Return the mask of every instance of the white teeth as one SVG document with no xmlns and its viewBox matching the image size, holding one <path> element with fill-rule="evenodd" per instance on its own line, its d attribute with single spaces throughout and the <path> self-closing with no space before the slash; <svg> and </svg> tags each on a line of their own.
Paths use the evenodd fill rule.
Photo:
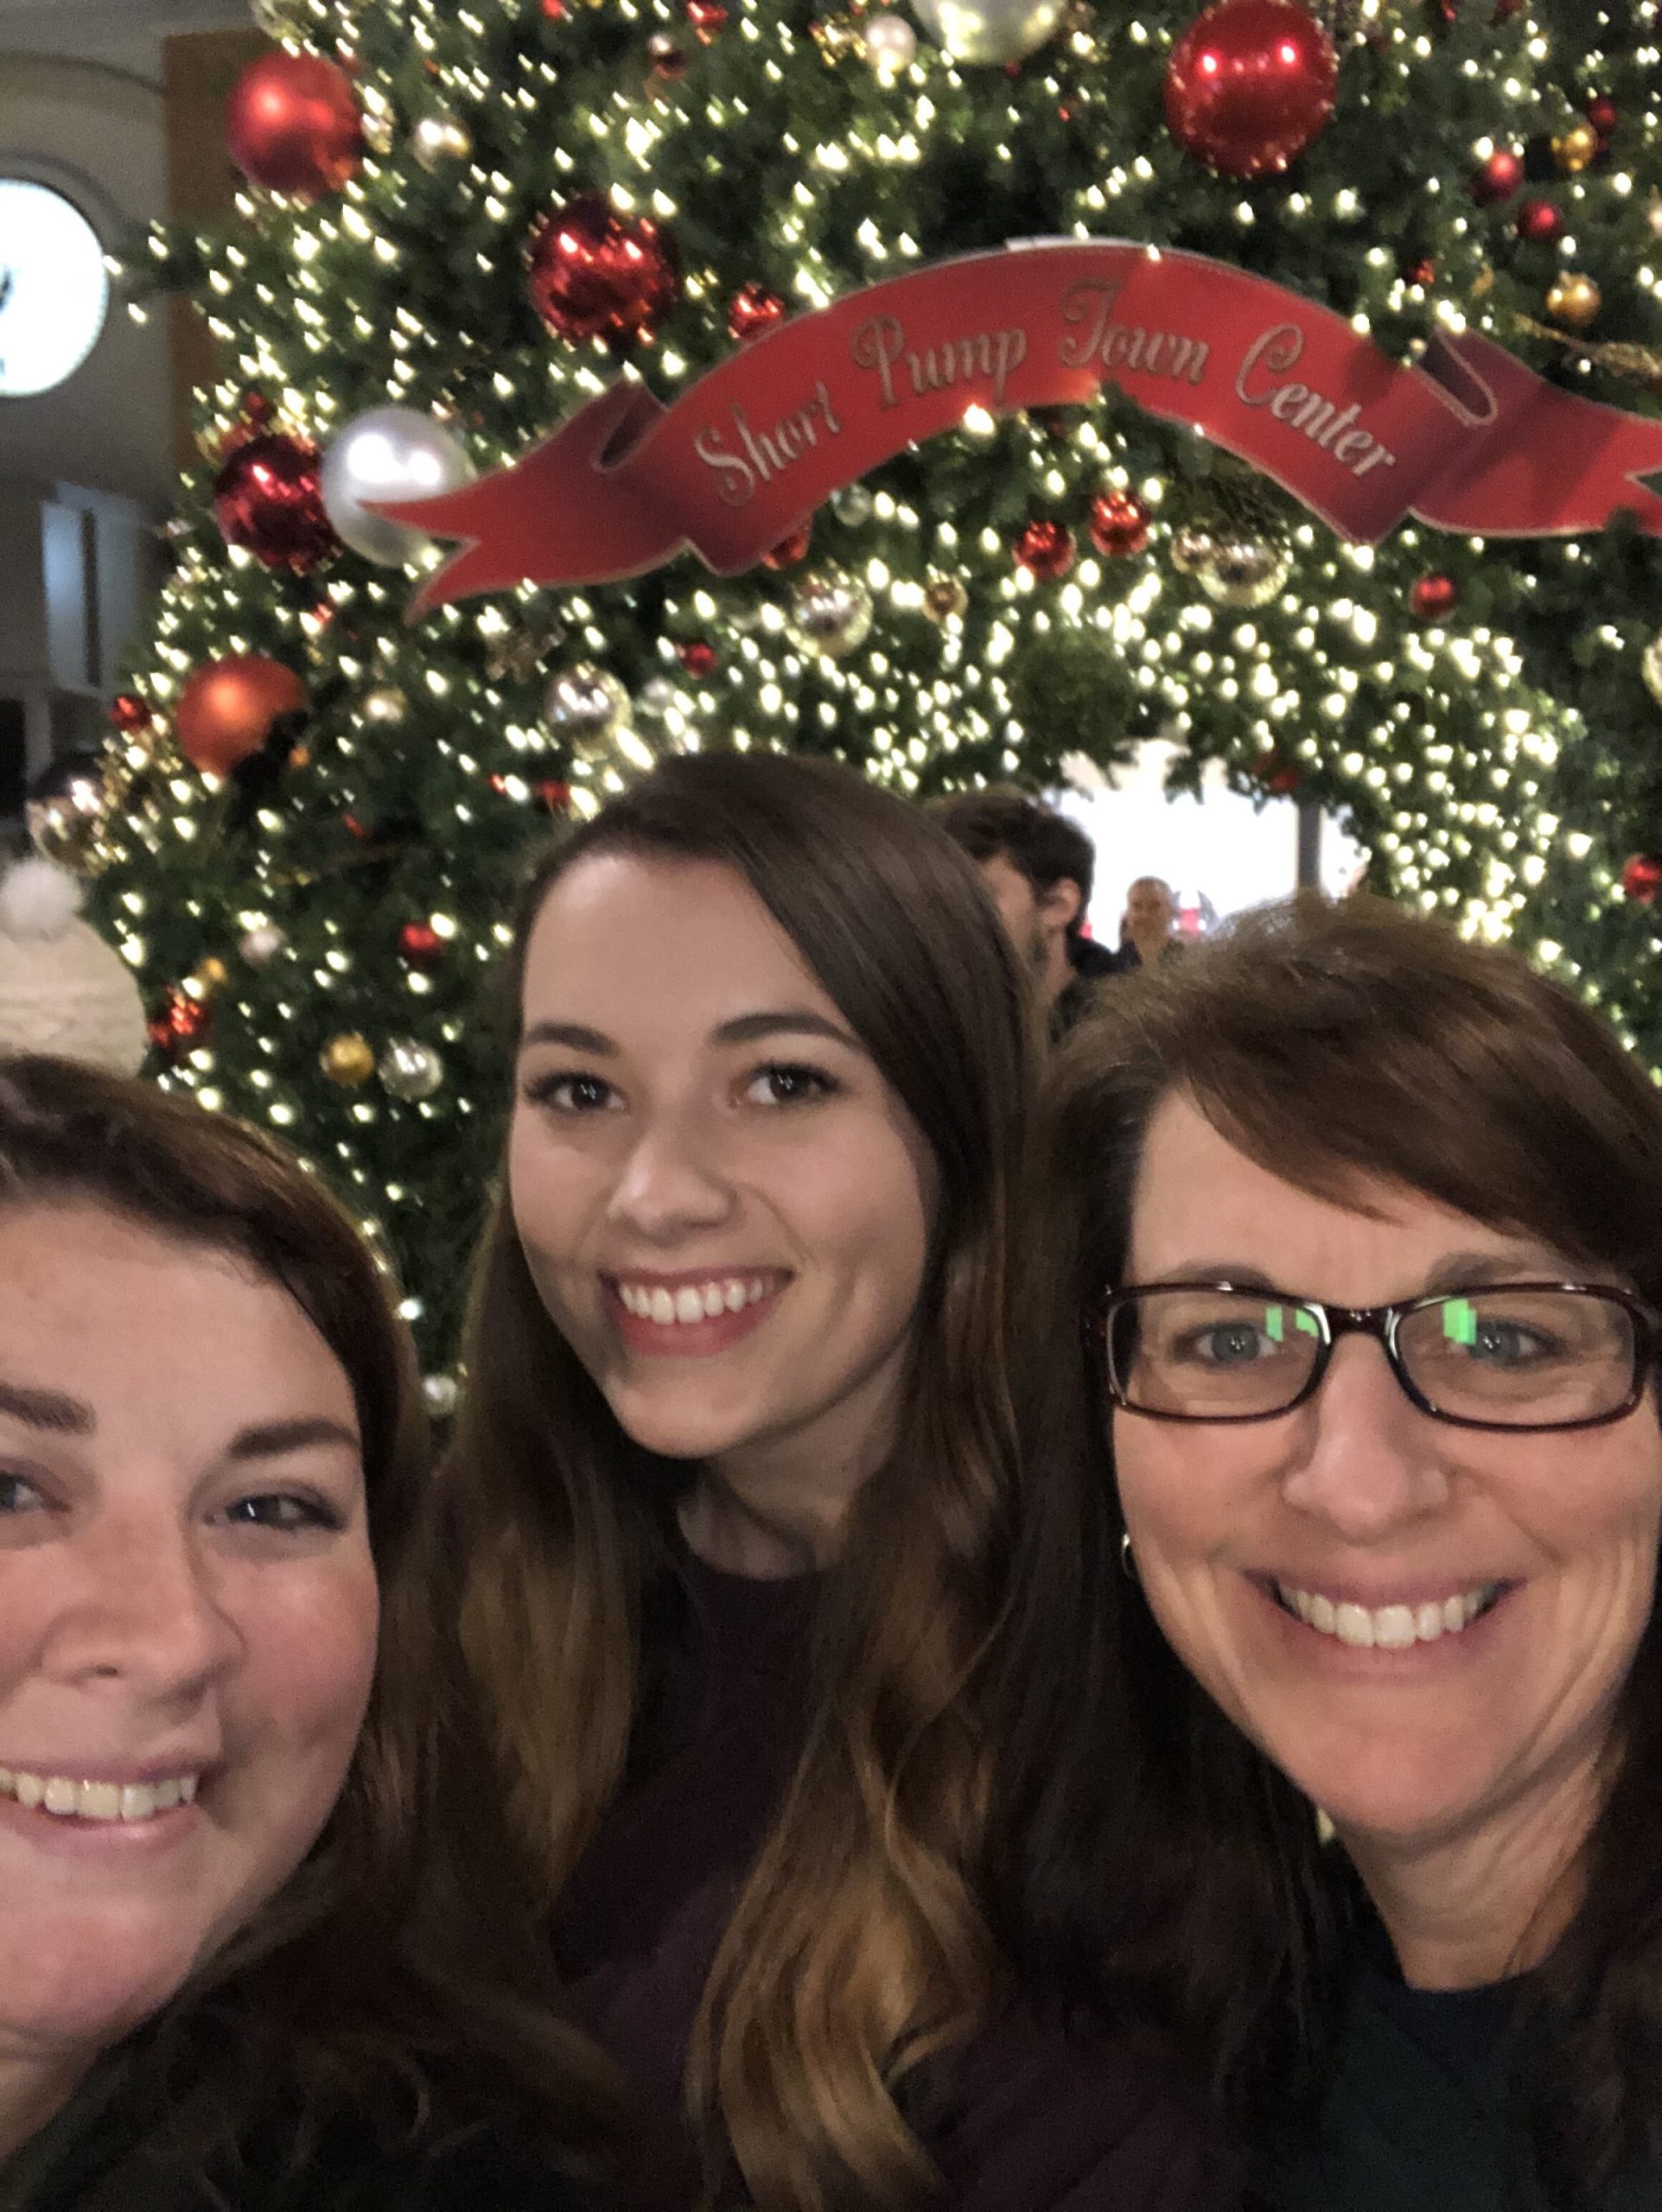
<svg viewBox="0 0 1662 2212">
<path fill-rule="evenodd" d="M 1331 1636 L 1352 1648 L 1406 1650 L 1416 1643 L 1434 1642 L 1442 1636 L 1457 1634 L 1493 1604 L 1499 1593 L 1500 1585 L 1480 1586 L 1442 1601 L 1429 1600 L 1414 1606 L 1398 1603 L 1370 1610 L 1351 1601 L 1334 1601 L 1319 1593 L 1277 1584 L 1277 1594 L 1286 1609 L 1322 1635 Z"/>
<path fill-rule="evenodd" d="M 684 1285 L 673 1292 L 662 1286 L 653 1287 L 618 1281 L 617 1297 L 627 1313 L 660 1325 L 687 1325 L 717 1318 L 725 1313 L 737 1313 L 768 1295 L 768 1287 L 762 1278 L 724 1278 L 710 1280 L 699 1285 Z"/>
<path fill-rule="evenodd" d="M 61 1776 L 45 1777 L 0 1766 L 0 1796 L 12 1796 L 24 1809 L 43 1809 L 54 1816 L 106 1823 L 142 1821 L 195 1799 L 200 1777 L 193 1774 L 150 1785 L 81 1781 Z"/>
</svg>

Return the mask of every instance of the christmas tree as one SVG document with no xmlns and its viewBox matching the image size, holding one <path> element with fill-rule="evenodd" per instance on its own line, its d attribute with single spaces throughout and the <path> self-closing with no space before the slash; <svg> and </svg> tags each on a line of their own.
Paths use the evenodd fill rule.
<svg viewBox="0 0 1662 2212">
<path fill-rule="evenodd" d="M 98 876 L 94 901 L 145 984 L 160 1078 L 280 1130 L 352 1198 L 395 1255 L 433 1368 L 450 1357 L 463 1263 L 494 1161 L 505 1058 L 492 993 L 515 887 L 551 823 L 666 747 L 722 743 L 826 752 L 911 794 L 994 778 L 1054 785 L 1072 753 L 1111 765 L 1156 731 L 1181 739 L 1180 782 L 1219 760 L 1239 786 L 1334 809 L 1372 853 L 1371 882 L 1558 964 L 1662 1060 L 1650 899 L 1662 880 L 1662 593 L 1651 467 L 1662 467 L 1654 0 L 1558 27 L 1512 0 L 916 0 L 914 16 L 770 0 L 257 0 L 277 44 L 233 99 L 230 143 L 248 181 L 225 229 L 157 231 L 132 252 L 129 289 L 190 291 L 220 344 L 220 382 L 201 396 L 201 469 L 180 486 L 172 576 L 116 716 L 101 793 L 41 830 Z"/>
</svg>

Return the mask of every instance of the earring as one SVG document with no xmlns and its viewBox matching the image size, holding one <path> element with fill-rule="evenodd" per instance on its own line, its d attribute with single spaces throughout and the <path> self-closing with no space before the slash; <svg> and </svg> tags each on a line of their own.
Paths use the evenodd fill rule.
<svg viewBox="0 0 1662 2212">
<path fill-rule="evenodd" d="M 1122 1572 L 1127 1579 L 1137 1584 L 1139 1580 L 1131 1540 L 1128 1531 L 1122 1535 L 1120 1548 L 1120 1562 Z"/>
</svg>

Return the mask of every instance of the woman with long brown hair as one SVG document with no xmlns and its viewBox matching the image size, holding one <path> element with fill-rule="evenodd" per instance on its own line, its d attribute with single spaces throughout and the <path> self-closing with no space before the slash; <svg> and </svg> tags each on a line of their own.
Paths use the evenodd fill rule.
<svg viewBox="0 0 1662 2212">
<path fill-rule="evenodd" d="M 1268 2201 L 1288 2212 L 1633 2212 L 1662 2204 L 1662 1656 L 1656 1597 L 1662 1510 L 1662 1096 L 1596 1014 L 1510 952 L 1370 901 L 1261 916 L 1105 1001 L 1059 1066 L 1049 1148 L 1057 1261 L 1046 1457 L 1084 1522 L 1023 1567 L 1027 1632 L 1043 1648 L 1046 1610 L 1093 1581 L 1098 1625 L 999 1802 L 1010 1859 L 1024 1867 L 1026 1939 L 1084 2000 L 1110 1974 L 1190 2044 L 1226 2109 L 1258 2150 Z"/>
<path fill-rule="evenodd" d="M 1009 2212 L 1227 2203 L 1227 2193 L 1161 2075 L 1111 2037 L 1076 2044 L 1026 2011 L 990 1936 L 980 1862 L 997 1746 L 988 1722 L 1016 1544 L 1046 1499 L 1016 1446 L 1005 1349 L 1034 1042 L 1027 988 L 968 861 L 922 816 L 839 769 L 776 757 L 710 754 L 672 760 L 567 837 L 530 887 L 515 950 L 516 1090 L 501 1191 L 477 1266 L 462 1406 L 447 1470 L 468 1658 L 492 1713 L 516 1836 L 578 2012 L 629 2075 L 664 2205 L 748 2195 L 765 2212 L 952 2204 Z M 1069 1624 L 1046 1664 L 1066 1665 Z"/>
<path fill-rule="evenodd" d="M 16 2212 L 575 2212 L 599 2202 L 583 2181 L 611 2120 L 604 2070 L 549 2005 L 546 1981 L 495 1922 L 488 1791 L 476 1824 L 431 1859 L 422 1851 L 432 1752 L 466 1761 L 468 1739 L 431 1632 L 417 1542 L 429 1462 L 418 1380 L 385 1276 L 343 1210 L 293 1158 L 246 1128 L 147 1086 L 52 1059 L 0 1059 L 0 2203 Z"/>
</svg>

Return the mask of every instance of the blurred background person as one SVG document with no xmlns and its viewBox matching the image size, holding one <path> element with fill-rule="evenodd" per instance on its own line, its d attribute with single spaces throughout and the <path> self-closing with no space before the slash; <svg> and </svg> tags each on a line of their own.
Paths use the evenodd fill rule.
<svg viewBox="0 0 1662 2212">
<path fill-rule="evenodd" d="M 1085 931 L 1095 868 L 1095 849 L 1084 830 L 1055 810 L 1016 789 L 994 787 L 952 796 L 929 809 L 934 818 L 976 863 L 1021 959 L 1034 977 L 1054 1036 L 1065 1033 L 1084 1012 L 1095 985 L 1121 965 L 1114 952 L 1092 942 Z"/>
</svg>

